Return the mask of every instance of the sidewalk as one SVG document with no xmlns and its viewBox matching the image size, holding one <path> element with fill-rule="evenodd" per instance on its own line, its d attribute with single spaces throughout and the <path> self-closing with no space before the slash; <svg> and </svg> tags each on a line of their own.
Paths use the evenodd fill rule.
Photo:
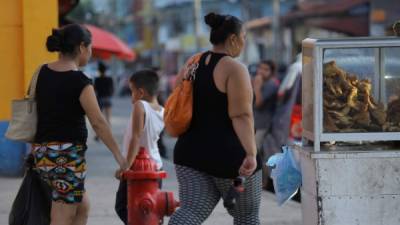
<svg viewBox="0 0 400 225">
<path fill-rule="evenodd" d="M 91 210 L 88 225 L 122 225 L 114 211 L 115 194 L 118 185 L 118 181 L 112 177 L 117 166 L 112 157 L 111 153 L 100 143 L 94 142 L 92 132 L 90 131 L 88 143 L 89 148 L 87 153 L 88 169 L 86 188 L 91 201 Z M 263 192 L 260 214 L 261 224 L 266 225 L 301 225 L 301 215 L 300 204 L 293 202 L 289 202 L 282 207 L 278 207 L 274 199 L 275 196 L 267 192 Z M 8 220 L 8 214 L 13 200 L 21 182 L 21 178 L 0 178 L 0 225 L 7 224 Z M 114 103 L 112 123 L 113 133 L 121 144 L 123 132 L 125 128 L 130 109 L 130 99 L 115 99 Z M 204 225 L 232 225 L 232 218 L 228 215 L 220 202 L 217 207 Z M 164 159 L 164 168 L 168 173 L 170 177 L 163 181 L 163 190 L 172 191 L 178 196 L 178 188 L 172 162 Z M 174 140 L 170 139 L 166 139 L 166 144 L 169 149 L 168 155 L 172 155 L 171 151 Z M 164 225 L 169 220 L 166 219 Z"/>
</svg>

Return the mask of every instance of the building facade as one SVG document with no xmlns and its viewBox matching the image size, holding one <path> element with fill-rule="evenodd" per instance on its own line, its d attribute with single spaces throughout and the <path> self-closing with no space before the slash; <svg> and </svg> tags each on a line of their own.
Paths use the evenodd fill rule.
<svg viewBox="0 0 400 225">
<path fill-rule="evenodd" d="M 22 158 L 17 153 L 22 153 L 27 149 L 23 143 L 15 143 L 7 140 L 4 136 L 8 123 L 11 118 L 11 100 L 24 98 L 33 72 L 42 63 L 56 59 L 56 54 L 51 54 L 46 51 L 45 44 L 46 37 L 51 33 L 51 29 L 58 27 L 58 6 L 57 1 L 51 0 L 44 0 L 40 1 L 32 0 L 14 0 L 12 1 L 1 1 L 0 6 L 0 66 L 2 70 L 0 77 L 0 174 L 8 174 L 12 175 L 16 170 L 21 169 Z M 15 156 L 18 158 L 9 158 Z"/>
</svg>

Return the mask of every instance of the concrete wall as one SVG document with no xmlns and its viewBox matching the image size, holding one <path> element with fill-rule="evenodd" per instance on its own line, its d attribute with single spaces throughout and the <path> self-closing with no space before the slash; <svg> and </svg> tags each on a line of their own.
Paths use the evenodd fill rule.
<svg viewBox="0 0 400 225">
<path fill-rule="evenodd" d="M 8 122 L 11 118 L 11 100 L 24 97 L 32 75 L 37 66 L 43 63 L 48 62 L 57 58 L 56 54 L 51 54 L 46 51 L 45 45 L 46 37 L 51 33 L 51 29 L 58 27 L 58 1 L 54 0 L 2 0 L 0 3 L 0 100 L 0 176 L 17 176 L 23 174 L 24 168 L 24 158 L 28 148 L 26 144 L 10 141 L 3 136 L 8 126 Z"/>
<path fill-rule="evenodd" d="M 12 99 L 23 97 L 31 78 L 33 72 L 37 66 L 41 63 L 56 59 L 56 55 L 47 53 L 45 46 L 46 37 L 50 34 L 52 28 L 58 27 L 58 5 L 56 0 L 7 0 L 0 3 L 0 66 L 1 70 L 0 77 L 0 121 L 9 121 L 11 114 L 10 103 Z"/>
</svg>

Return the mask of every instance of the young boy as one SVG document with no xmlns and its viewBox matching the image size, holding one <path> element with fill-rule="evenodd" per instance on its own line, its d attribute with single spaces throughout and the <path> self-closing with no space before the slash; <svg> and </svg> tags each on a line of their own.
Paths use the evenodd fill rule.
<svg viewBox="0 0 400 225">
<path fill-rule="evenodd" d="M 132 165 L 138 153 L 140 147 L 146 148 L 151 157 L 157 163 L 157 169 L 161 169 L 162 163 L 157 144 L 160 134 L 164 127 L 163 116 L 163 107 L 160 106 L 157 100 L 157 97 L 159 85 L 159 78 L 156 72 L 149 70 L 143 70 L 133 74 L 130 79 L 130 87 L 132 94 L 133 111 L 124 136 L 123 146 L 123 150 L 130 166 Z M 122 221 L 127 224 L 127 180 L 121 180 L 116 197 L 116 201 L 115 210 Z"/>
</svg>

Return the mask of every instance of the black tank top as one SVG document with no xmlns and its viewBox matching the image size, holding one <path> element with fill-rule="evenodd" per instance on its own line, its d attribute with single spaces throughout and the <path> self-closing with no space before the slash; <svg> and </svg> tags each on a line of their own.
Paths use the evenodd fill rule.
<svg viewBox="0 0 400 225">
<path fill-rule="evenodd" d="M 193 88 L 193 115 L 191 124 L 187 132 L 180 136 L 175 146 L 174 155 L 174 163 L 180 165 L 189 167 L 216 177 L 225 178 L 234 178 L 238 176 L 238 171 L 246 155 L 246 153 L 234 130 L 232 122 L 228 114 L 228 103 L 227 94 L 219 91 L 214 82 L 213 73 L 216 66 L 220 59 L 227 55 L 223 54 L 209 52 L 203 54 L 200 59 Z M 206 66 L 205 62 L 208 55 L 212 55 L 209 62 Z M 260 157 L 257 157 L 258 164 L 257 170 L 261 168 Z"/>
<path fill-rule="evenodd" d="M 64 142 L 81 143 L 85 145 L 88 133 L 85 120 L 85 113 L 80 103 L 79 98 L 81 93 L 85 86 L 91 84 L 91 80 L 81 71 L 70 71 L 60 72 L 52 70 L 45 64 L 41 69 L 38 78 L 36 90 L 36 95 L 38 118 L 37 130 L 35 138 L 36 143 L 50 142 L 55 141 Z"/>
</svg>

